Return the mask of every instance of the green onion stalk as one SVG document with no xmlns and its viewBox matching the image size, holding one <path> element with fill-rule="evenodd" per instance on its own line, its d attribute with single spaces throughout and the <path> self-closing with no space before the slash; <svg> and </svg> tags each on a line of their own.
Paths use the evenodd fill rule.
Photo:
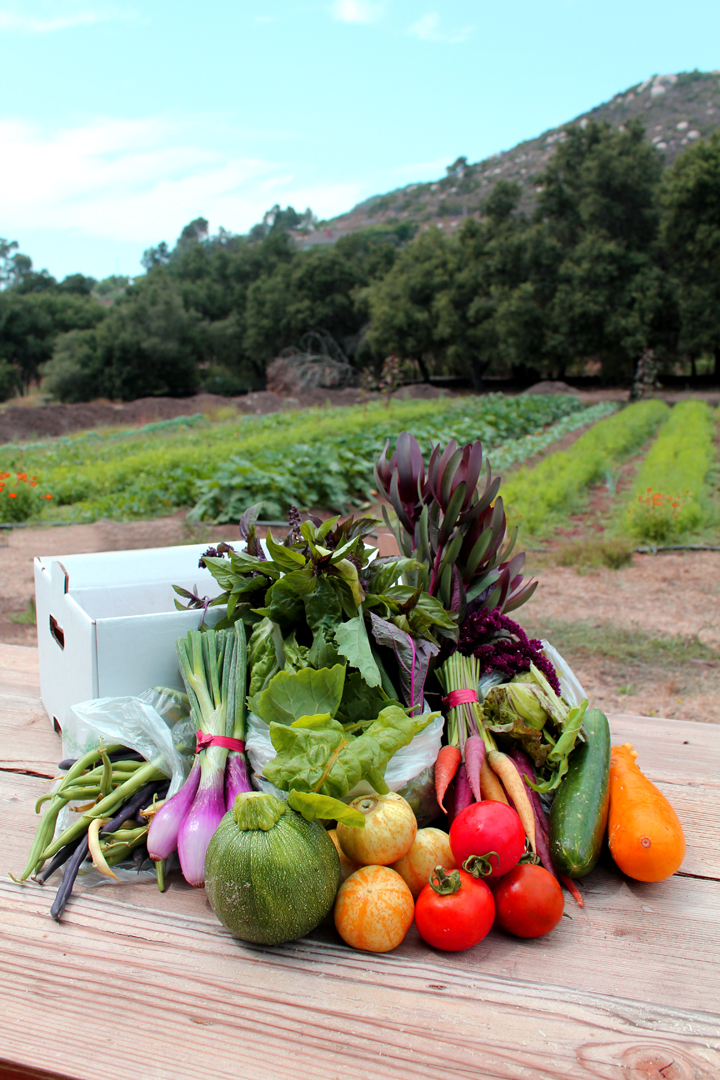
<svg viewBox="0 0 720 1080">
<path fill-rule="evenodd" d="M 208 745 L 197 752 L 191 772 L 182 789 L 162 806 L 152 819 L 148 837 L 148 853 L 157 862 L 164 861 L 177 849 L 183 874 L 188 882 L 195 886 L 203 886 L 206 848 L 220 821 L 240 790 L 250 790 L 243 752 L 218 745 Z M 243 739 L 245 726 L 246 660 L 246 643 L 243 623 L 239 620 L 231 630 L 193 631 L 177 642 L 181 673 L 187 690 L 191 715 L 201 736 Z"/>
</svg>

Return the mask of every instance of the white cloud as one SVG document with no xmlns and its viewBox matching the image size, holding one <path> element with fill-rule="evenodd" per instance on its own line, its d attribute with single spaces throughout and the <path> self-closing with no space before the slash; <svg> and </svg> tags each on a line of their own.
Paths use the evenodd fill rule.
<svg viewBox="0 0 720 1080">
<path fill-rule="evenodd" d="M 330 8 L 330 12 L 335 20 L 347 23 L 366 24 L 377 21 L 382 15 L 382 8 L 380 4 L 367 2 L 363 0 L 337 0 Z"/>
<path fill-rule="evenodd" d="M 209 149 L 208 129 L 221 123 L 218 118 L 204 116 L 181 120 L 156 116 L 139 120 L 98 120 L 51 133 L 18 122 L 0 122 L 0 205 L 3 209 L 3 232 L 22 242 L 23 230 L 74 231 L 80 236 L 137 242 L 139 248 L 163 240 L 172 243 L 185 223 L 201 214 L 209 218 L 213 231 L 221 224 L 232 231 L 243 232 L 262 218 L 263 213 L 276 202 L 302 209 L 309 205 L 321 216 L 332 216 L 349 208 L 364 194 L 359 183 L 317 183 L 299 177 L 284 163 L 268 161 L 247 151 L 248 137 L 225 129 L 214 144 L 229 148 L 226 152 Z"/>
<path fill-rule="evenodd" d="M 113 7 L 104 7 L 93 9 L 67 9 L 63 12 L 54 14 L 30 13 L 27 8 L 21 9 L 15 8 L 0 9 L 0 30 L 34 33 L 49 33 L 70 28 L 91 26 L 116 20 L 129 21 L 134 20 L 134 14 L 127 12 L 121 12 Z"/>
<path fill-rule="evenodd" d="M 445 31 L 441 29 L 439 13 L 433 12 L 423 16 L 409 28 L 409 33 L 423 41 L 455 44 L 464 41 L 472 32 L 475 27 L 469 26 L 454 32 Z"/>
</svg>

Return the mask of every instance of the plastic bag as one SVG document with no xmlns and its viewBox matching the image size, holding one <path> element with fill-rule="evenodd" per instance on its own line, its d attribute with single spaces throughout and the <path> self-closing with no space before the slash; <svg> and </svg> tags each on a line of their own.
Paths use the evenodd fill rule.
<svg viewBox="0 0 720 1080">
<path fill-rule="evenodd" d="M 146 760 L 154 762 L 157 768 L 171 778 L 168 799 L 179 790 L 189 772 L 190 762 L 180 750 L 187 742 L 184 726 L 187 722 L 178 707 L 178 702 L 163 689 L 152 689 L 137 697 L 125 697 L 93 699 L 73 706 L 69 709 L 63 731 L 63 753 L 65 757 L 79 757 L 97 746 L 100 737 L 107 744 L 117 743 L 139 752 Z M 177 745 L 173 729 L 178 726 Z"/>
<path fill-rule="evenodd" d="M 93 699 L 73 706 L 69 709 L 63 731 L 63 756 L 76 759 L 97 746 L 100 737 L 106 745 L 117 743 L 136 751 L 171 778 L 167 799 L 181 788 L 189 772 L 195 741 L 195 731 L 182 698 L 176 691 L 157 688 L 145 692 L 138 697 Z M 120 881 L 156 881 L 155 865 L 148 858 L 139 868 L 130 857 L 112 868 Z M 111 879 L 94 870 L 90 861 L 83 864 L 78 880 L 85 887 L 111 883 Z M 70 804 L 59 813 L 55 833 L 58 837 L 75 817 Z"/>
<path fill-rule="evenodd" d="M 385 774 L 385 780 L 390 790 L 404 795 L 404 790 L 417 777 L 433 767 L 440 748 L 445 719 L 440 715 L 413 738 L 409 744 L 399 749 L 388 762 Z M 258 789 L 275 794 L 286 799 L 288 793 L 279 791 L 263 777 L 264 767 L 277 755 L 271 741 L 268 724 L 250 712 L 247 719 L 246 752 L 253 772 L 252 781 Z M 364 794 L 372 793 L 373 789 L 366 781 L 362 781 L 344 798 L 346 802 Z"/>
<path fill-rule="evenodd" d="M 567 662 L 549 642 L 542 640 L 541 644 L 543 653 L 552 664 L 556 671 L 560 684 L 562 697 L 570 707 L 578 707 L 587 696 L 581 684 Z"/>
</svg>

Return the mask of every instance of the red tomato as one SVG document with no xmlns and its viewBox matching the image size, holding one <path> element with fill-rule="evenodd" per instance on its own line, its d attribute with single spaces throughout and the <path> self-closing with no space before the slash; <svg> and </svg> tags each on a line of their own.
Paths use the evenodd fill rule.
<svg viewBox="0 0 720 1080">
<path fill-rule="evenodd" d="M 517 864 L 525 849 L 525 834 L 518 814 L 506 804 L 492 800 L 484 800 L 466 807 L 455 819 L 450 829 L 450 844 L 457 863 L 461 866 L 469 856 L 489 856 L 490 876 L 497 877 L 505 875 Z"/>
<path fill-rule="evenodd" d="M 541 866 L 529 863 L 518 865 L 500 880 L 494 891 L 498 923 L 503 929 L 516 936 L 526 938 L 536 938 L 549 933 L 561 920 L 564 910 L 564 899 L 560 885 L 556 878 Z"/>
<path fill-rule="evenodd" d="M 431 883 L 424 887 L 417 900 L 415 908 L 415 920 L 418 931 L 423 939 L 433 947 L 447 951 L 458 951 L 470 948 L 475 945 L 487 935 L 493 923 L 495 915 L 495 905 L 492 894 L 486 884 L 462 870 L 455 870 L 447 874 L 438 866 L 440 887 L 449 890 L 440 894 L 432 883 L 438 881 L 434 874 Z"/>
</svg>

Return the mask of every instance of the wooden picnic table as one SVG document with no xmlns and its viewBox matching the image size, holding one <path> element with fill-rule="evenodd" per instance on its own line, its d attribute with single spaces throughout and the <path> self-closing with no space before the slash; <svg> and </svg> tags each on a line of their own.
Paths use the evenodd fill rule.
<svg viewBox="0 0 720 1080">
<path fill-rule="evenodd" d="M 174 876 L 163 895 L 152 884 L 112 885 L 77 892 L 60 924 L 48 917 L 55 888 L 0 882 L 0 1076 L 10 1077 L 144 1080 L 194 1078 L 345 1080 L 454 1077 L 542 1080 L 718 1080 L 720 1063 L 720 727 L 627 715 L 610 717 L 614 742 L 633 741 L 643 769 L 671 800 L 685 828 L 688 848 L 682 870 L 666 882 L 649 886 L 626 879 L 607 860 L 581 885 L 586 905 L 580 910 L 568 897 L 566 918 L 549 937 L 525 942 L 495 931 L 468 953 L 446 954 L 426 948 L 413 929 L 394 953 L 374 956 L 346 948 L 330 924 L 299 942 L 271 948 L 241 944 L 218 924 L 203 894 Z M 61 744 L 39 701 L 36 650 L 0 645 L 0 798 L 2 805 L 3 870 L 22 870 L 36 825 L 33 805 L 61 757 Z"/>
</svg>

